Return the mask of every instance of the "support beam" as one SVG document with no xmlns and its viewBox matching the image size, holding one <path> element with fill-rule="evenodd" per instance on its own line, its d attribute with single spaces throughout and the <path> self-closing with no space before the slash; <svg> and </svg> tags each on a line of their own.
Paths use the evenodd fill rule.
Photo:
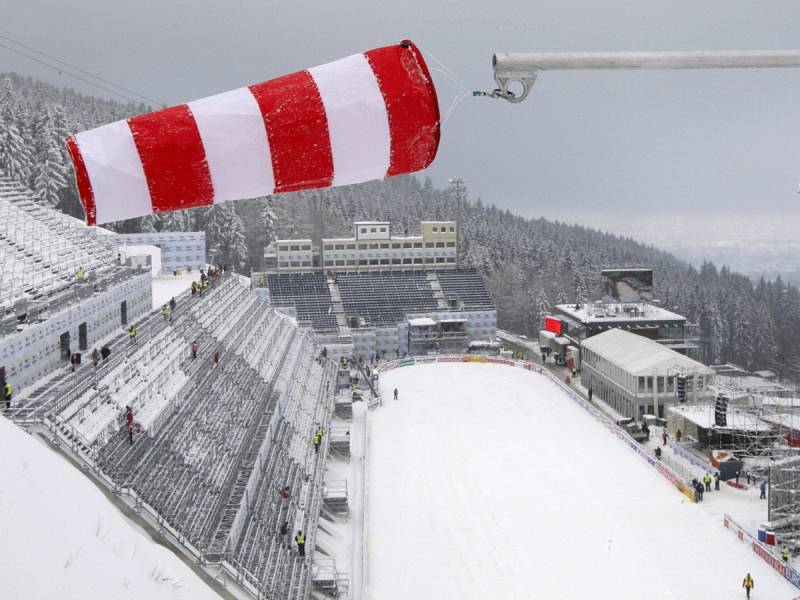
<svg viewBox="0 0 800 600">
<path fill-rule="evenodd" d="M 623 70 L 646 69 L 650 70 L 725 69 L 800 68 L 800 49 L 779 51 L 707 51 L 685 52 L 597 52 L 575 53 L 496 53 L 493 57 L 494 76 L 499 88 L 496 92 L 475 94 L 503 98 L 514 103 L 520 102 L 527 97 L 539 71 L 560 70 Z M 522 85 L 522 93 L 515 93 L 509 90 L 509 85 L 516 82 Z"/>
</svg>

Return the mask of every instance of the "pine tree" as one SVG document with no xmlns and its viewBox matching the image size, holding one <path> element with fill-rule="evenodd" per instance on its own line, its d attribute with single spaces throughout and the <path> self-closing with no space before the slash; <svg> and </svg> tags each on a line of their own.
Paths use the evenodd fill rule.
<svg viewBox="0 0 800 600">
<path fill-rule="evenodd" d="M 59 203 L 60 199 L 60 193 L 67 185 L 67 178 L 60 154 L 54 140 L 51 140 L 46 151 L 44 156 L 37 167 L 34 185 L 34 190 L 38 197 L 52 207 L 56 207 Z"/>
</svg>

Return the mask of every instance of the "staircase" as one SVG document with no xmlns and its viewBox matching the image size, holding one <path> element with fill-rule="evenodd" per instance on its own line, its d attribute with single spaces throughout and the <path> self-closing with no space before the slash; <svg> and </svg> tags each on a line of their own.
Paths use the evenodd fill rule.
<svg viewBox="0 0 800 600">
<path fill-rule="evenodd" d="M 448 306 L 443 293 L 437 274 L 434 272 L 428 272 L 426 276 L 433 293 L 433 296 L 437 303 L 437 308 L 441 310 L 447 310 Z"/>
<path fill-rule="evenodd" d="M 327 282 L 330 292 L 331 302 L 339 331 L 339 337 L 349 339 L 351 336 L 351 332 L 348 323 L 338 287 L 334 280 L 329 279 Z"/>
</svg>

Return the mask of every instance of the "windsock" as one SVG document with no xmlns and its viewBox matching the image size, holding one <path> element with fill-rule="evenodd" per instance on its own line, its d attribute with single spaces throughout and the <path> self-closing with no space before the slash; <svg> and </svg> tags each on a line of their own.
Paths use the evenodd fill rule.
<svg viewBox="0 0 800 600">
<path fill-rule="evenodd" d="M 440 135 L 439 110 L 434 85 L 420 51 L 411 41 L 379 48 L 272 80 L 88 130 L 66 139 L 74 165 L 78 190 L 89 226 L 152 214 L 277 193 L 350 184 L 418 171 L 428 166 L 436 155 Z"/>
</svg>

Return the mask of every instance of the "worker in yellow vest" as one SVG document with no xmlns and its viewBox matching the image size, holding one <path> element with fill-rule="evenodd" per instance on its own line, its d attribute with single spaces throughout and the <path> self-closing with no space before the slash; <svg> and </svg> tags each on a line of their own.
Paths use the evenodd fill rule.
<svg viewBox="0 0 800 600">
<path fill-rule="evenodd" d="M 743 587 L 745 588 L 747 597 L 749 600 L 750 596 L 750 592 L 754 587 L 754 583 L 753 579 L 748 572 L 743 581 Z"/>
<path fill-rule="evenodd" d="M 790 558 L 790 551 L 789 549 L 785 544 L 781 552 L 782 560 L 783 558 L 784 562 L 788 563 Z"/>
<path fill-rule="evenodd" d="M 75 275 L 78 280 L 82 280 L 84 278 L 85 272 L 82 266 L 78 266 L 75 270 Z"/>
<path fill-rule="evenodd" d="M 131 325 L 128 330 L 129 340 L 130 343 L 135 344 L 136 342 L 136 336 L 137 334 L 135 326 Z"/>
<path fill-rule="evenodd" d="M 13 386 L 10 382 L 6 382 L 3 390 L 3 394 L 5 402 L 5 409 L 11 409 L 11 403 L 14 390 Z"/>
<path fill-rule="evenodd" d="M 299 556 L 304 557 L 305 555 L 305 551 L 304 547 L 305 543 L 305 537 L 302 531 L 299 529 L 294 539 L 298 548 L 298 552 Z"/>
</svg>

